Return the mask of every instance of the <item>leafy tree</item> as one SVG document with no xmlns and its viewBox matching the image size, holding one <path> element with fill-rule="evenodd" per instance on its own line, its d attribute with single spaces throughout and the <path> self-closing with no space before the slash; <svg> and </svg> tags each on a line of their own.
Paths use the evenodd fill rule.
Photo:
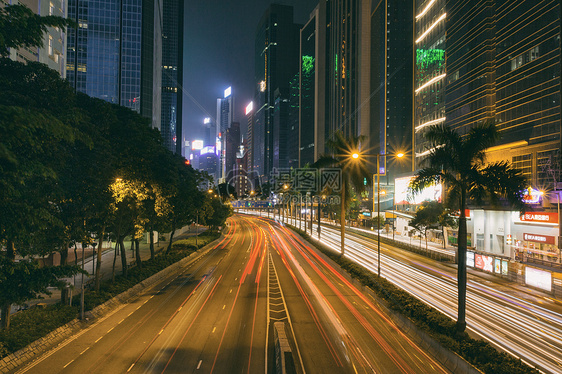
<svg viewBox="0 0 562 374">
<path fill-rule="evenodd" d="M 7 277 L 24 268 L 23 262 L 30 261 L 33 256 L 49 254 L 54 249 L 47 244 L 51 238 L 54 245 L 60 245 L 61 241 L 52 234 L 64 232 L 64 225 L 61 219 L 59 208 L 55 203 L 62 194 L 62 187 L 60 183 L 60 170 L 68 155 L 64 150 L 66 146 L 85 141 L 83 135 L 72 126 L 74 117 L 72 110 L 66 116 L 58 114 L 73 106 L 73 93 L 70 87 L 60 79 L 56 73 L 42 64 L 34 63 L 23 64 L 0 58 L 0 123 L 0 212 L 0 243 L 6 246 L 5 260 L 0 269 L 1 277 Z M 24 269 L 29 272 L 28 277 L 36 282 L 37 291 L 50 285 L 53 278 L 45 275 L 50 272 L 55 275 L 60 273 L 73 274 L 68 268 L 50 268 L 40 269 L 34 266 L 29 266 Z M 27 295 L 21 293 L 19 297 L 7 296 L 2 298 L 2 326 L 8 329 L 10 304 L 14 300 L 23 301 Z M 13 264 L 17 256 L 21 256 L 22 266 Z"/>
<path fill-rule="evenodd" d="M 76 24 L 71 20 L 56 16 L 40 16 L 36 14 L 26 6 L 22 4 L 8 5 L 2 0 L 0 8 L 0 57 L 6 57 L 9 53 L 9 48 L 35 47 L 43 45 L 44 37 L 48 27 L 58 27 L 62 28 Z"/>
<path fill-rule="evenodd" d="M 466 288 L 467 282 L 466 261 L 467 239 L 466 209 L 468 202 L 481 205 L 485 200 L 495 205 L 502 204 L 509 205 L 524 212 L 523 193 L 526 182 L 521 172 L 504 161 L 485 164 L 485 151 L 499 140 L 500 135 L 493 123 L 475 125 L 464 137 L 449 127 L 436 126 L 430 127 L 424 136 L 430 143 L 428 156 L 424 160 L 425 166 L 417 172 L 409 187 L 416 193 L 435 183 L 443 183 L 447 189 L 446 204 L 449 208 L 460 211 L 458 238 L 458 316 L 455 329 L 460 333 L 464 332 L 466 325 Z"/>
<path fill-rule="evenodd" d="M 341 255 L 344 256 L 345 228 L 345 219 L 347 210 L 349 206 L 349 199 L 352 186 L 354 187 L 356 192 L 361 192 L 365 189 L 364 182 L 365 177 L 370 184 L 371 178 L 364 155 L 361 155 L 355 159 L 352 155 L 359 152 L 361 148 L 361 143 L 365 140 L 363 136 L 346 138 L 342 133 L 338 131 L 326 143 L 327 147 L 330 151 L 330 154 L 321 156 L 314 166 L 320 168 L 329 166 L 341 169 L 342 177 L 340 216 L 341 244 Z"/>
<path fill-rule="evenodd" d="M 226 219 L 232 215 L 233 212 L 232 205 L 223 203 L 220 199 L 214 198 L 210 200 L 210 205 L 213 211 L 212 215 L 206 219 L 206 223 L 209 227 L 210 230 L 217 230 L 219 226 L 224 226 Z"/>
<path fill-rule="evenodd" d="M 423 235 L 425 239 L 426 251 L 428 250 L 427 241 L 427 231 L 430 229 L 439 227 L 439 218 L 443 213 L 444 209 L 442 204 L 434 201 L 424 201 L 421 206 L 416 212 L 413 219 L 409 221 L 409 225 L 416 229 L 419 233 Z"/>
</svg>

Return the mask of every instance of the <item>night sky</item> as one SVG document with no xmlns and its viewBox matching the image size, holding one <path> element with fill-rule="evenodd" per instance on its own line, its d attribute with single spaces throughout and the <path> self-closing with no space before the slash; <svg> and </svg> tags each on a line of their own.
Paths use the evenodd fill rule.
<svg viewBox="0 0 562 374">
<path fill-rule="evenodd" d="M 235 119 L 246 129 L 245 106 L 253 100 L 254 88 L 254 48 L 256 27 L 261 17 L 271 2 L 294 6 L 294 22 L 303 24 L 307 22 L 310 14 L 317 4 L 319 0 L 285 0 L 281 1 L 261 0 L 196 0 L 186 2 L 186 8 L 184 42 L 184 62 L 183 133 L 188 141 L 202 135 L 202 124 L 205 117 L 216 118 L 216 99 L 223 96 L 224 89 L 231 85 L 236 108 Z"/>
</svg>

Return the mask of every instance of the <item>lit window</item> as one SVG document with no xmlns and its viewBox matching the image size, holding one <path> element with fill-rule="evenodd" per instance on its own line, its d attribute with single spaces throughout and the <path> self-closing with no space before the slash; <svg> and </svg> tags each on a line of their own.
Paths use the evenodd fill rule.
<svg viewBox="0 0 562 374">
<path fill-rule="evenodd" d="M 521 66 L 523 65 L 523 55 L 520 55 L 511 60 L 511 71 L 515 70 Z"/>
<path fill-rule="evenodd" d="M 53 15 L 54 13 L 54 4 L 51 2 L 50 1 L 49 8 L 49 15 Z"/>
<path fill-rule="evenodd" d="M 49 56 L 52 56 L 53 54 L 53 38 L 50 34 L 49 36 L 48 47 L 48 52 Z"/>
<path fill-rule="evenodd" d="M 539 47 L 537 46 L 533 48 L 529 51 L 529 61 L 532 61 L 538 58 L 539 56 Z"/>
</svg>

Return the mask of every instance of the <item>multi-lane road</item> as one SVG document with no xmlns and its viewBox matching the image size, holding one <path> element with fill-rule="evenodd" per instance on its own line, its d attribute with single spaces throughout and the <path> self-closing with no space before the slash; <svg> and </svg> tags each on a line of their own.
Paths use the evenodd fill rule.
<svg viewBox="0 0 562 374">
<path fill-rule="evenodd" d="M 562 373 L 562 303 L 543 294 L 531 291 L 523 292 L 508 282 L 498 281 L 469 274 L 467 290 L 467 328 L 473 333 L 489 341 L 497 347 L 548 373 Z M 454 319 L 457 315 L 457 290 L 456 267 L 443 264 L 415 254 L 381 243 L 381 275 L 395 284 Z M 347 232 L 345 257 L 376 273 L 377 269 L 377 241 Z M 340 229 L 322 225 L 320 238 L 322 243 L 332 248 L 336 251 L 340 250 Z M 317 238 L 317 227 L 314 223 L 312 237 Z"/>
<path fill-rule="evenodd" d="M 365 296 L 325 262 L 305 243 L 288 230 L 274 222 L 257 218 L 235 216 L 229 220 L 229 232 L 209 252 L 98 321 L 20 370 L 21 373 L 171 373 L 274 373 L 273 336 L 273 322 L 284 322 L 286 332 L 292 343 L 293 358 L 300 373 L 443 373 L 447 371 L 399 330 L 370 297 Z"/>
</svg>

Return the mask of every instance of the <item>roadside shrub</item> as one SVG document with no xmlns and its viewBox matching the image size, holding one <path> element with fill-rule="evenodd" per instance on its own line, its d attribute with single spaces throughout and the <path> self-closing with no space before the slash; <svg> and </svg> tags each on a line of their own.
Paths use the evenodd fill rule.
<svg viewBox="0 0 562 374">
<path fill-rule="evenodd" d="M 14 314 L 10 321 L 10 331 L 0 331 L 0 353 L 2 357 L 23 348 L 34 341 L 46 335 L 57 328 L 69 322 L 75 318 L 78 312 L 78 308 L 60 304 L 50 305 L 44 308 L 38 307 L 34 307 L 25 311 Z"/>
</svg>

